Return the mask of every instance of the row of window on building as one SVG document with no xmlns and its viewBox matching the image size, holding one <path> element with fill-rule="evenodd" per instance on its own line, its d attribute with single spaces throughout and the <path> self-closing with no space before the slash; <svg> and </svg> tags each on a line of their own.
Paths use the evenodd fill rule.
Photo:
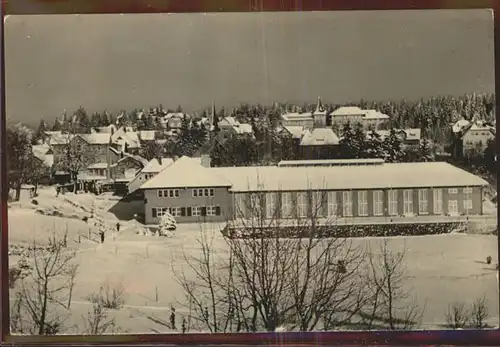
<svg viewBox="0 0 500 347">
<path fill-rule="evenodd" d="M 214 189 L 212 188 L 195 188 L 197 189 L 192 189 L 192 197 L 213 197 L 214 195 Z M 157 191 L 157 196 L 160 198 L 175 198 L 179 197 L 179 190 L 177 189 L 163 189 Z"/>
<path fill-rule="evenodd" d="M 189 207 L 156 207 L 152 208 L 152 217 L 154 218 L 161 217 L 168 213 L 175 217 L 186 217 L 217 216 L 221 216 L 221 210 L 220 206 L 191 206 Z"/>
<path fill-rule="evenodd" d="M 279 195 L 275 192 L 265 194 L 265 200 L 263 194 L 250 194 L 248 200 L 246 194 L 235 194 L 235 215 L 242 215 L 255 214 L 259 215 L 265 211 L 266 216 L 274 216 L 279 213 L 282 218 L 292 217 L 295 213 L 299 217 L 306 217 L 312 213 L 316 216 L 323 216 L 325 212 L 329 216 L 336 216 L 353 217 L 353 191 L 338 192 L 334 191 L 327 192 L 313 191 L 310 196 L 305 192 L 298 192 L 293 202 L 291 192 L 283 192 Z M 376 189 L 373 193 L 373 216 L 382 216 L 386 214 L 392 216 L 399 215 L 398 206 L 398 190 L 388 190 L 388 199 L 387 210 L 384 209 L 384 192 Z M 368 191 L 357 191 L 357 216 L 369 216 Z M 424 215 L 429 213 L 429 189 L 418 189 L 418 213 Z M 403 190 L 403 215 L 409 215 L 414 214 L 414 199 L 413 190 Z M 433 189 L 433 214 L 443 214 L 443 189 Z M 459 203 L 457 199 L 448 198 L 448 214 L 459 214 Z M 471 198 L 466 196 L 463 200 L 464 210 L 471 210 L 473 204 Z M 450 188 L 448 194 L 458 194 L 457 188 Z M 472 194 L 472 188 L 464 188 L 464 194 Z M 342 194 L 342 204 L 339 204 L 338 194 Z M 323 211 L 326 206 L 328 211 Z"/>
</svg>

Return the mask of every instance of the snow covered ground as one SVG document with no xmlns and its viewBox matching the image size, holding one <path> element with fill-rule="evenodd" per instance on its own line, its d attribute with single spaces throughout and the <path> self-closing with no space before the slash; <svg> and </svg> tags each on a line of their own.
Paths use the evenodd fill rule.
<svg viewBox="0 0 500 347">
<path fill-rule="evenodd" d="M 183 268 L 182 258 L 184 253 L 196 256 L 200 251 L 197 240 L 200 235 L 200 225 L 180 224 L 173 237 L 166 238 L 138 235 L 135 222 L 121 222 L 122 226 L 119 234 L 112 232 L 118 219 L 106 210 L 115 202 L 85 194 L 68 194 L 57 197 L 52 189 L 43 189 L 37 199 L 39 203 L 36 207 L 28 202 L 18 203 L 12 206 L 9 212 L 9 244 L 33 243 L 33 237 L 39 242 L 45 242 L 53 232 L 62 233 L 67 227 L 70 243 L 77 241 L 79 234 L 81 243 L 77 256 L 79 271 L 73 297 L 72 313 L 67 322 L 76 326 L 81 325 L 82 318 L 91 308 L 86 298 L 105 283 L 123 285 L 126 292 L 124 308 L 114 314 L 122 332 L 133 333 L 168 332 L 167 328 L 148 318 L 153 316 L 168 322 L 171 305 L 183 299 L 182 291 L 176 282 L 172 269 Z M 454 302 L 471 302 L 484 295 L 488 300 L 491 319 L 490 324 L 498 325 L 498 287 L 495 266 L 497 260 L 497 236 L 450 234 L 446 235 L 403 237 L 390 238 L 390 248 L 396 251 L 406 248 L 408 284 L 412 286 L 420 306 L 425 306 L 422 328 L 438 328 L 445 323 L 445 313 L 448 305 Z M 97 227 L 90 226 L 81 219 L 88 216 L 93 207 L 96 217 L 108 231 L 105 244 L 97 243 Z M 365 246 L 369 243 L 375 250 L 380 239 L 372 238 L 353 239 L 353 243 Z M 223 254 L 226 248 L 220 233 L 215 232 L 214 249 Z M 57 217 L 39 214 L 34 210 L 42 209 L 47 213 L 56 206 L 66 217 Z M 489 254 L 493 259 L 492 265 L 487 265 L 484 261 Z M 77 328 L 68 328 L 67 333 L 77 333 Z M 217 229 L 218 225 L 207 225 L 206 228 Z M 92 240 L 86 240 L 90 230 Z M 17 260 L 12 256 L 11 263 Z"/>
</svg>

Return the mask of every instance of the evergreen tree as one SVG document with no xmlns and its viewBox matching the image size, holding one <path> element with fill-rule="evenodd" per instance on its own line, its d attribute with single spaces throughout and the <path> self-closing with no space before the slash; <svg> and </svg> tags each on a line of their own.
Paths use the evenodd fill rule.
<svg viewBox="0 0 500 347">
<path fill-rule="evenodd" d="M 94 112 L 91 117 L 90 122 L 92 128 L 97 128 L 102 126 L 102 121 L 101 116 L 98 112 Z"/>
<path fill-rule="evenodd" d="M 51 131 L 61 131 L 62 129 L 61 123 L 59 119 L 55 119 L 53 126 L 51 127 Z"/>
<path fill-rule="evenodd" d="M 45 142 L 45 141 L 47 137 L 45 133 L 48 130 L 45 122 L 42 118 L 37 129 L 32 138 L 32 144 L 35 145 L 41 142 L 41 143 Z"/>
<path fill-rule="evenodd" d="M 110 125 L 112 120 L 111 119 L 110 115 L 108 114 L 106 110 L 101 114 L 100 119 L 101 117 L 101 121 L 100 123 L 102 127 L 106 127 Z"/>
<path fill-rule="evenodd" d="M 397 162 L 401 161 L 403 156 L 402 147 L 401 141 L 395 129 L 393 127 L 390 131 L 389 136 L 384 139 L 383 143 L 384 151 L 386 154 L 385 160 L 389 162 Z"/>
<path fill-rule="evenodd" d="M 421 142 L 419 146 L 418 152 L 419 156 L 419 161 L 427 162 L 429 161 L 433 161 L 433 157 L 430 146 L 429 147 L 429 142 L 425 137 Z"/>
<path fill-rule="evenodd" d="M 81 106 L 74 112 L 73 117 L 74 129 L 79 133 L 90 133 L 91 131 L 91 122 L 89 117 L 85 109 Z"/>
<path fill-rule="evenodd" d="M 353 133 L 350 122 L 347 122 L 343 125 L 342 130 L 342 138 L 340 141 L 339 145 L 340 149 L 341 157 L 349 159 L 357 157 L 356 156 L 355 145 L 353 135 Z"/>
</svg>

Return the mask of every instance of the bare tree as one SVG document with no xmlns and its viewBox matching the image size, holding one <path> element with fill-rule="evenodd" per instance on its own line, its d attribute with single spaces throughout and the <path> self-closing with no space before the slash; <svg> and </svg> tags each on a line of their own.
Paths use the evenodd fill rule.
<svg viewBox="0 0 500 347">
<path fill-rule="evenodd" d="M 419 325 L 423 315 L 424 309 L 419 307 L 411 293 L 411 288 L 408 287 L 407 282 L 405 255 L 405 250 L 396 253 L 390 249 L 388 239 L 384 238 L 380 245 L 379 254 L 375 255 L 369 251 L 369 268 L 366 279 L 365 287 L 368 291 L 369 303 L 366 307 L 362 314 L 365 318 L 364 322 L 368 329 L 376 328 L 387 328 L 393 330 L 411 329 Z"/>
<path fill-rule="evenodd" d="M 454 329 L 461 329 L 465 328 L 469 325 L 470 314 L 469 310 L 465 304 L 461 302 L 455 302 L 457 303 L 450 304 L 446 313 L 446 322 L 448 327 Z"/>
<path fill-rule="evenodd" d="M 123 292 L 123 287 L 119 286 L 116 288 L 110 289 L 109 284 L 107 283 L 100 288 L 99 292 L 91 294 L 88 299 L 92 304 L 92 309 L 88 312 L 86 317 L 83 317 L 85 324 L 85 329 L 84 331 L 86 334 L 97 335 L 103 334 L 111 332 L 115 332 L 116 326 L 115 318 L 110 318 L 109 311 L 113 309 L 118 310 L 122 308 L 124 303 Z"/>
<path fill-rule="evenodd" d="M 245 201 L 237 204 L 234 220 L 229 222 L 229 230 L 224 238 L 217 234 L 212 235 L 202 226 L 200 239 L 201 257 L 184 254 L 183 271 L 173 270 L 187 297 L 186 301 L 193 307 L 192 317 L 213 332 L 240 331 L 273 331 L 285 325 L 290 330 L 329 330 L 349 324 L 356 314 L 366 303 L 361 283 L 364 252 L 348 239 L 325 234 L 327 230 L 335 231 L 335 219 L 327 216 L 324 193 L 318 191 L 297 196 L 301 204 L 291 204 L 298 209 L 289 209 L 289 201 L 282 203 L 279 198 L 280 194 L 251 193 Z M 283 219 L 289 212 L 291 218 Z"/>
<path fill-rule="evenodd" d="M 462 329 L 466 328 L 479 329 L 483 329 L 488 327 L 487 321 L 489 317 L 488 303 L 486 297 L 484 296 L 475 300 L 472 304 L 468 305 L 462 302 L 458 302 L 454 303 L 448 307 L 448 311 L 446 313 L 446 322 L 448 327 L 454 329 Z"/>
<path fill-rule="evenodd" d="M 31 176 L 31 171 L 33 164 L 33 155 L 31 142 L 32 140 L 32 130 L 21 124 L 16 124 L 9 127 L 6 132 L 7 144 L 7 166 L 9 182 L 9 187 L 15 189 L 15 200 L 18 201 L 20 197 L 21 188 L 23 184 L 29 183 Z"/>
<path fill-rule="evenodd" d="M 489 313 L 487 300 L 485 296 L 477 299 L 473 302 L 471 309 L 471 315 L 470 324 L 472 328 L 477 329 L 483 329 L 488 327 L 487 322 L 488 317 L 489 319 Z"/>
<path fill-rule="evenodd" d="M 59 169 L 69 173 L 74 184 L 74 192 L 77 193 L 77 187 L 78 175 L 81 171 L 86 170 L 88 166 L 93 162 L 92 153 L 82 144 L 83 138 L 77 134 L 70 132 L 70 133 L 63 135 L 62 142 L 63 140 L 63 153 L 59 161 L 54 165 Z"/>
<path fill-rule="evenodd" d="M 64 321 L 63 315 L 69 310 L 68 295 L 74 285 L 77 266 L 73 261 L 75 257 L 75 251 L 66 247 L 65 237 L 60 239 L 54 234 L 49 240 L 48 250 L 38 247 L 35 242 L 32 249 L 33 259 L 33 270 L 29 276 L 20 280 L 18 286 L 15 290 L 16 303 L 19 315 L 17 325 L 12 327 L 14 333 L 22 333 L 27 332 L 31 334 L 48 335 L 59 333 Z"/>
</svg>

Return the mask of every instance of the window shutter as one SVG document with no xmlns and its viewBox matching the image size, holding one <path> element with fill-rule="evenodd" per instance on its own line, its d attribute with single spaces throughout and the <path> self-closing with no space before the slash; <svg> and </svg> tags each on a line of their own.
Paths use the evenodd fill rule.
<svg viewBox="0 0 500 347">
<path fill-rule="evenodd" d="M 187 212 L 186 215 L 188 216 L 192 216 L 192 209 L 191 207 L 187 207 L 186 212 Z"/>
<path fill-rule="evenodd" d="M 216 215 L 219 216 L 221 215 L 221 207 L 220 206 L 216 206 Z"/>
<path fill-rule="evenodd" d="M 206 216 L 206 207 L 201 207 L 201 214 L 202 216 Z"/>
<path fill-rule="evenodd" d="M 156 208 L 152 208 L 152 217 L 155 218 L 157 217 L 157 212 Z"/>
<path fill-rule="evenodd" d="M 185 207 L 181 207 L 181 216 L 186 216 L 186 208 Z"/>
</svg>

